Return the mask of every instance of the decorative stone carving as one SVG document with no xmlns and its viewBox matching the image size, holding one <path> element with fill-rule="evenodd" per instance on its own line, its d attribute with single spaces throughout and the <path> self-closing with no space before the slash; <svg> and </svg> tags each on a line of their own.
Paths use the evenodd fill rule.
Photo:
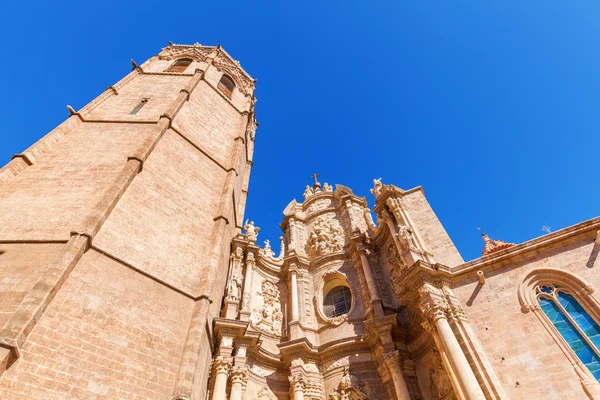
<svg viewBox="0 0 600 400">
<path fill-rule="evenodd" d="M 333 190 L 331 185 L 330 185 L 326 182 L 325 181 L 323 188 L 323 192 L 332 192 Z"/>
<path fill-rule="evenodd" d="M 376 228 L 377 226 L 373 220 L 372 213 L 371 215 L 371 210 L 368 208 L 364 208 L 363 211 L 366 222 L 367 220 L 367 225 L 372 228 Z"/>
<path fill-rule="evenodd" d="M 269 240 L 265 240 L 264 243 L 264 248 L 259 250 L 262 256 L 267 257 L 274 258 L 275 254 L 271 247 L 270 242 Z"/>
<path fill-rule="evenodd" d="M 432 348 L 431 357 L 432 366 L 429 371 L 430 387 L 431 395 L 433 400 L 446 400 L 455 399 L 455 396 L 450 379 L 444 367 L 438 349 Z"/>
<path fill-rule="evenodd" d="M 328 372 L 337 368 L 342 367 L 348 367 L 351 361 L 354 363 L 370 362 L 372 359 L 371 355 L 366 353 L 358 353 L 351 356 L 350 355 L 339 358 L 332 361 L 328 361 L 323 364 L 323 368 L 324 372 Z"/>
<path fill-rule="evenodd" d="M 264 280 L 261 285 L 261 291 L 256 294 L 263 296 L 264 304 L 262 307 L 253 309 L 250 317 L 250 321 L 255 328 L 267 333 L 281 336 L 282 332 L 282 328 L 283 314 L 280 307 L 279 298 L 280 292 L 276 285 L 270 281 Z"/>
<path fill-rule="evenodd" d="M 398 238 L 404 250 L 413 249 L 418 251 L 418 247 L 415 239 L 413 230 L 409 226 L 399 223 L 398 226 Z"/>
<path fill-rule="evenodd" d="M 383 187 L 381 180 L 383 178 L 378 178 L 380 179 L 373 179 L 374 186 L 370 191 L 373 195 L 378 196 L 381 192 L 382 187 Z"/>
<path fill-rule="evenodd" d="M 219 48 L 216 55 L 213 60 L 213 65 L 220 71 L 224 70 L 230 74 L 235 79 L 238 84 L 238 88 L 243 94 L 248 95 L 254 90 L 254 80 L 249 77 L 241 68 L 238 62 L 233 60 Z"/>
<path fill-rule="evenodd" d="M 336 223 L 334 219 L 326 219 L 320 216 L 313 225 L 313 229 L 309 236 L 307 243 L 308 251 L 314 257 L 326 255 L 341 251 L 344 245 L 344 239 L 343 232 L 340 226 Z"/>
<path fill-rule="evenodd" d="M 332 202 L 330 198 L 324 198 L 322 199 L 318 199 L 311 204 L 310 205 L 307 210 L 309 214 L 326 209 L 328 207 L 332 204 Z"/>
<path fill-rule="evenodd" d="M 255 226 L 253 221 L 248 222 L 248 220 L 247 220 L 244 226 L 245 234 L 245 239 L 254 242 L 256 242 L 258 234 L 260 228 L 259 228 Z"/>
<path fill-rule="evenodd" d="M 263 377 L 273 374 L 277 370 L 275 369 L 270 369 L 260 366 L 256 364 L 254 364 L 250 367 L 250 371 L 254 374 L 258 376 Z"/>
<path fill-rule="evenodd" d="M 213 362 L 213 372 L 216 374 L 222 373 L 229 374 L 229 373 L 231 369 L 231 363 L 228 361 L 221 359 L 215 359 Z"/>
<path fill-rule="evenodd" d="M 247 372 L 245 367 L 241 367 L 235 366 L 231 369 L 230 378 L 232 384 L 237 383 L 241 383 L 243 387 L 245 387 L 247 383 L 248 378 L 247 376 Z"/>
<path fill-rule="evenodd" d="M 354 376 L 350 374 L 348 368 L 344 368 L 344 373 L 336 390 L 329 394 L 328 400 L 367 400 L 371 398 L 373 389 L 365 382 L 361 382 Z"/>
<path fill-rule="evenodd" d="M 226 301 L 239 301 L 241 296 L 242 276 L 234 273 L 231 277 L 227 287 L 227 292 Z"/>
<path fill-rule="evenodd" d="M 275 396 L 270 390 L 266 388 L 262 388 L 258 393 L 257 396 L 257 400 L 277 400 Z"/>
<path fill-rule="evenodd" d="M 402 267 L 403 265 L 394 243 L 390 243 L 387 247 L 387 259 L 389 263 L 394 269 L 398 266 Z"/>
<path fill-rule="evenodd" d="M 223 347 L 232 347 L 233 345 L 233 337 L 224 335 L 221 339 L 220 346 Z"/>
<path fill-rule="evenodd" d="M 314 194 L 314 192 L 312 188 L 311 189 L 309 185 L 307 185 L 305 190 L 303 194 L 303 196 L 305 200 L 307 199 Z"/>
</svg>

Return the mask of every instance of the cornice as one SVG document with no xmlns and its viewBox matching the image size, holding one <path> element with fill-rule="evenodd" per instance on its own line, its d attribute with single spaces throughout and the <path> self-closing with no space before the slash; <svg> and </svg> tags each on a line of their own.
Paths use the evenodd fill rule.
<svg viewBox="0 0 600 400">
<path fill-rule="evenodd" d="M 566 239 L 600 229 L 600 217 L 596 217 L 591 219 L 522 243 L 477 259 L 470 261 L 450 269 L 451 275 L 456 276 L 466 274 L 475 270 L 483 270 L 488 269 L 505 262 L 521 261 L 528 258 L 536 256 L 540 250 L 553 246 Z"/>
</svg>

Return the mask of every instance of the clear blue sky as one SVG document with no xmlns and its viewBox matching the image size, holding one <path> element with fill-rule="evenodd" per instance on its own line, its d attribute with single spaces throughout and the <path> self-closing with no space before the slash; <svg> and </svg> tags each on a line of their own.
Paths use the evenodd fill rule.
<svg viewBox="0 0 600 400">
<path fill-rule="evenodd" d="M 331 184 L 340 183 L 373 201 L 368 191 L 375 176 L 406 189 L 421 185 L 434 209 L 466 260 L 478 257 L 483 245 L 476 227 L 481 226 L 493 237 L 519 243 L 540 236 L 542 224 L 556 230 L 598 215 L 600 168 L 600 110 L 600 3 L 593 1 L 344 1 L 210 2 L 120 1 L 4 2 L 0 26 L 4 49 L 0 63 L 2 126 L 0 133 L 0 164 L 5 164 L 13 154 L 21 152 L 67 117 L 66 103 L 78 109 L 130 71 L 130 57 L 141 63 L 170 42 L 220 44 L 258 81 L 257 88 L 259 127 L 246 216 L 262 228 L 258 240 L 269 239 L 277 250 L 282 210 L 295 197 L 299 200 L 314 171 Z"/>
</svg>

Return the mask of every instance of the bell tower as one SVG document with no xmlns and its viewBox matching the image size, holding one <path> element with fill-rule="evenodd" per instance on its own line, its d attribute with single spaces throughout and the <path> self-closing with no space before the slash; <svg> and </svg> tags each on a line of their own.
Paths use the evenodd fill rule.
<svg viewBox="0 0 600 400">
<path fill-rule="evenodd" d="M 212 350 L 212 318 L 218 315 L 225 286 L 231 239 L 241 231 L 251 166 L 256 126 L 254 111 L 254 80 L 221 46 L 183 45 L 171 44 L 139 66 L 132 60 L 132 71 L 80 110 L 68 106 L 69 118 L 0 170 L 0 398 L 80 398 L 94 395 L 109 398 L 157 398 L 204 399 Z"/>
</svg>

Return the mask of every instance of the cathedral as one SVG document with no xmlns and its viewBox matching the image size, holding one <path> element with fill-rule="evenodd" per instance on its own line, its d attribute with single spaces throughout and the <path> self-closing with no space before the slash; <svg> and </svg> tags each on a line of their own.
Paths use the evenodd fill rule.
<svg viewBox="0 0 600 400">
<path fill-rule="evenodd" d="M 568 399 L 600 399 L 600 307 L 595 290 L 599 288 L 600 217 L 516 245 L 482 234 L 482 257 L 465 263 L 419 187 L 403 189 L 375 178 L 368 200 L 340 184 L 321 183 L 317 174 L 309 187 L 297 182 L 298 194 L 283 211 L 280 243 L 260 242 L 258 224 L 244 217 L 256 132 L 254 80 L 222 47 L 171 44 L 142 64 L 132 63 L 132 71 L 80 110 L 67 106 L 70 117 L 0 169 L 0 399 L 335 400 Z"/>
</svg>

